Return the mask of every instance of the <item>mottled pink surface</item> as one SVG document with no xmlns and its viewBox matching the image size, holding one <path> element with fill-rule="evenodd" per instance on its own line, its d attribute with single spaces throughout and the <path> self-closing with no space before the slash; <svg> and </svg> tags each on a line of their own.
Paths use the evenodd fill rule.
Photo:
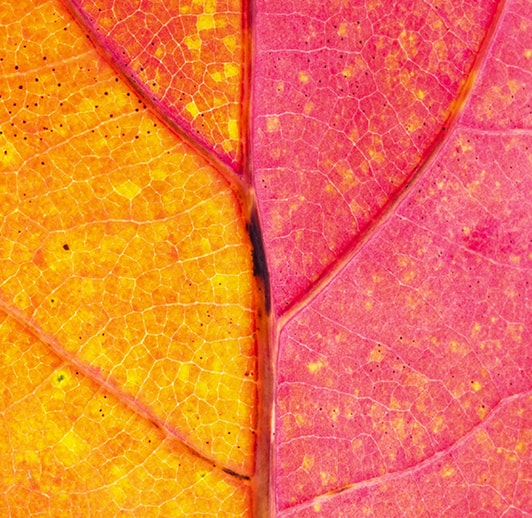
<svg viewBox="0 0 532 518">
<path fill-rule="evenodd" d="M 423 160 L 452 110 L 455 98 L 469 72 L 496 7 L 496 1 L 472 2 L 444 1 L 430 4 L 422 0 L 407 2 L 341 2 L 292 2 L 259 0 L 256 4 L 253 72 L 253 163 L 256 190 L 264 223 L 264 234 L 274 290 L 273 297 L 276 313 L 281 314 L 305 293 L 312 285 L 367 229 Z"/>
<path fill-rule="evenodd" d="M 368 229 L 360 244 L 346 228 L 351 218 L 339 198 L 334 206 L 309 195 L 301 203 L 312 217 L 281 219 L 290 231 L 276 232 L 275 215 L 281 200 L 287 205 L 301 177 L 295 164 L 259 170 L 258 181 L 267 183 L 269 195 L 263 195 L 263 212 L 278 308 L 311 279 L 287 258 L 285 269 L 276 269 L 276 256 L 301 228 L 319 238 L 305 241 L 307 255 L 318 249 L 323 230 L 314 225 L 332 218 L 339 228 L 335 236 L 347 235 L 346 253 L 335 259 L 330 246 L 334 270 L 279 321 L 275 434 L 275 482 L 278 516 L 522 516 L 532 512 L 532 314 L 531 310 L 532 254 L 532 130 L 531 86 L 532 26 L 530 4 L 522 0 L 502 5 L 474 73 L 473 90 L 462 98 L 463 111 L 443 135 L 442 145 L 403 192 L 387 191 L 398 203 L 389 207 L 382 219 Z M 320 172 L 305 178 L 304 193 L 322 193 Z M 408 165 L 391 157 L 384 170 L 408 173 Z M 261 130 L 258 116 L 256 160 L 260 161 L 265 130 Z M 282 173 L 288 179 L 283 196 L 270 196 L 280 190 Z M 293 285 L 283 281 L 292 270 L 296 275 Z M 297 162 L 297 146 L 305 140 L 294 141 L 292 154 Z M 307 131 L 309 124 L 295 125 L 294 131 Z M 295 117 L 286 106 L 283 117 Z M 334 114 L 334 109 L 323 110 L 322 116 Z"/>
</svg>

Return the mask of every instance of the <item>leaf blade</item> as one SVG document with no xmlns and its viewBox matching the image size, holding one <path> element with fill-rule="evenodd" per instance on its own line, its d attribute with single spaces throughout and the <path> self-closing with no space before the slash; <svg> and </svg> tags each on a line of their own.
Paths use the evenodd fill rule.
<svg viewBox="0 0 532 518">
<path fill-rule="evenodd" d="M 523 112 L 517 130 L 509 129 L 504 114 L 500 130 L 494 120 L 473 122 L 480 98 L 487 105 L 497 106 L 498 98 L 484 95 L 483 89 L 491 86 L 490 65 L 486 65 L 458 122 L 435 157 L 387 219 L 383 221 L 341 271 L 304 307 L 292 314 L 280 331 L 276 436 L 277 444 L 278 508 L 281 516 L 354 513 L 434 515 L 462 514 L 489 504 L 495 514 L 514 504 L 523 513 L 530 508 L 526 488 L 530 423 L 521 417 L 529 405 L 530 315 L 525 302 L 528 298 L 530 205 L 526 198 L 530 188 L 531 163 L 527 112 Z M 519 75 L 526 66 L 526 53 L 500 52 L 506 45 L 506 34 L 513 34 L 516 41 L 526 41 L 526 23 L 513 14 L 520 9 L 502 4 L 503 14 L 485 58 L 501 67 L 500 56 L 505 56 L 506 69 Z M 449 491 L 446 476 L 461 473 L 448 484 L 475 484 L 485 472 L 480 488 L 449 498 L 450 512 L 433 493 Z M 501 472 L 508 461 L 520 475 L 507 485 Z M 449 471 L 423 467 L 433 458 L 445 463 Z M 490 441 L 508 446 L 510 453 L 503 460 Z M 486 460 L 481 468 L 468 463 L 470 458 Z M 507 421 L 510 437 L 500 430 Z M 473 429 L 469 441 L 460 442 Z M 522 104 L 525 93 L 515 101 Z"/>
<path fill-rule="evenodd" d="M 250 512 L 251 490 L 247 479 L 253 473 L 256 423 L 255 288 L 250 242 L 247 235 L 238 185 L 233 185 L 198 151 L 163 127 L 99 56 L 80 29 L 57 1 L 5 3 L 0 37 L 5 43 L 1 77 L 2 214 L 0 288 L 2 309 L 26 325 L 26 332 L 40 337 L 51 353 L 74 365 L 91 383 L 105 387 L 124 410 L 107 423 L 140 420 L 146 433 L 157 427 L 168 468 L 153 490 L 157 469 L 153 464 L 144 479 L 146 493 L 170 511 L 164 481 L 178 493 L 185 487 L 182 509 L 199 498 L 205 511 L 224 507 L 229 514 L 244 515 Z M 82 443 L 92 444 L 93 455 L 115 455 L 111 462 L 125 462 L 136 453 L 133 445 L 125 453 L 97 446 L 103 435 L 93 436 L 87 428 Z M 139 501 L 134 502 L 119 487 L 117 475 L 105 494 L 110 503 L 133 513 Z M 24 483 L 15 499 L 18 503 L 36 478 L 26 476 L 23 464 L 12 463 L 4 457 L 6 473 Z M 43 398 L 27 377 L 18 379 L 35 405 Z M 170 456 L 178 441 L 178 458 L 185 459 L 176 485 L 168 479 L 180 463 Z M 43 473 L 61 472 L 65 458 L 42 468 Z M 60 488 L 56 484 L 43 489 L 57 505 Z M 43 419 L 55 426 L 45 407 L 28 425 Z M 75 473 L 72 490 L 87 493 Z M 14 450 L 28 448 L 28 440 L 12 444 Z M 77 400 L 81 418 L 87 401 Z M 132 467 L 124 481 L 138 476 Z M 53 444 L 42 447 L 53 457 Z M 196 477 L 203 470 L 210 483 Z M 52 441 L 66 428 L 58 426 Z M 100 466 L 93 462 L 95 479 Z M 148 510 L 154 501 L 141 504 Z"/>
</svg>

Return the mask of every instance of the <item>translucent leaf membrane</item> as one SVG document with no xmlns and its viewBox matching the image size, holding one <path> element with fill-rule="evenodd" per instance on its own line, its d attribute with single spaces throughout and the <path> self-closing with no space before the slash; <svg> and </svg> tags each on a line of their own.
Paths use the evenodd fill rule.
<svg viewBox="0 0 532 518">
<path fill-rule="evenodd" d="M 247 477 L 253 472 L 256 421 L 255 294 L 251 252 L 238 195 L 219 172 L 189 146 L 163 127 L 99 56 L 73 19 L 55 1 L 4 2 L 0 7 L 0 256 L 0 307 L 27 326 L 19 329 L 23 342 L 31 332 L 46 343 L 51 357 L 59 356 L 67 362 L 60 367 L 71 382 L 69 390 L 75 425 L 54 422 L 55 417 L 71 419 L 59 410 L 51 415 L 40 402 L 49 388 L 31 384 L 33 373 L 14 371 L 3 391 L 20 384 L 20 396 L 15 401 L 18 423 L 25 415 L 25 427 L 43 439 L 38 448 L 51 454 L 62 436 L 67 457 L 70 446 L 94 469 L 94 483 L 111 484 L 98 476 L 98 470 L 118 456 L 127 464 L 112 475 L 118 480 L 134 461 L 136 445 L 128 443 L 126 451 L 110 453 L 122 422 L 134 422 L 137 436 L 156 427 L 169 438 L 154 440 L 150 454 L 143 438 L 140 458 L 151 458 L 153 475 L 146 474 L 145 486 L 138 480 L 138 491 L 158 491 L 164 477 L 177 474 L 178 484 L 193 492 L 208 484 L 214 510 L 235 490 L 235 504 L 243 514 L 250 500 L 239 483 L 228 490 L 219 471 L 225 469 Z M 3 442 L 3 469 L 24 482 L 21 492 L 42 491 L 43 498 L 59 489 L 54 486 L 33 486 L 37 477 L 52 477 L 63 461 L 58 456 L 50 473 L 46 459 L 37 455 L 30 470 L 24 467 L 24 455 L 17 449 L 30 446 L 10 439 Z M 105 388 L 115 397 L 105 421 L 100 420 L 93 403 L 96 384 Z M 42 376 L 43 384 L 55 383 L 56 358 Z M 188 457 L 180 469 L 178 459 L 164 466 L 178 442 L 179 457 Z M 160 494 L 159 504 L 177 498 L 171 486 Z M 88 491 L 72 482 L 60 491 L 66 494 Z M 100 430 L 91 443 L 92 423 Z M 119 493 L 115 505 L 130 496 Z M 77 397 L 77 384 L 86 392 Z M 52 431 L 42 430 L 43 419 Z M 121 415 L 115 424 L 112 411 Z M 163 465 L 155 467 L 158 455 Z M 84 380 L 72 374 L 74 368 Z M 109 484 L 108 495 L 116 491 Z"/>
<path fill-rule="evenodd" d="M 2 339 L 2 354 L 0 358 L 0 465 L 0 504 L 4 515 L 16 517 L 41 516 L 213 516 L 246 516 L 250 508 L 250 494 L 246 483 L 216 468 L 209 462 L 191 454 L 189 449 L 125 406 L 122 401 L 85 376 L 74 366 L 50 352 L 50 347 L 33 336 L 11 317 L 0 314 L 0 335 Z"/>
<path fill-rule="evenodd" d="M 367 236 L 364 245 L 353 249 L 327 281 L 320 284 L 280 330 L 279 345 L 275 475 L 279 516 L 491 516 L 521 516 L 531 512 L 532 444 L 532 370 L 531 255 L 532 229 L 532 177 L 530 79 L 531 21 L 525 3 L 509 2 L 490 31 L 490 46 L 483 47 L 476 82 L 462 112 L 436 156 L 431 158 L 397 204 Z M 500 96 L 503 83 L 514 92 L 510 97 Z"/>
<path fill-rule="evenodd" d="M 296 300 L 359 238 L 405 183 L 430 151 L 436 138 L 455 108 L 454 102 L 468 75 L 495 8 L 496 1 L 470 2 L 413 0 L 406 2 L 371 1 L 367 2 L 306 2 L 260 1 L 256 2 L 253 76 L 253 168 L 256 173 L 255 186 L 260 203 L 276 313 L 281 314 Z"/>
<path fill-rule="evenodd" d="M 225 162 L 240 170 L 241 164 L 241 104 L 243 92 L 243 51 L 242 0 L 176 0 L 157 2 L 143 0 L 131 3 L 118 0 L 71 0 L 67 2 L 83 24 L 118 65 L 122 71 L 149 100 L 153 102 L 163 117 L 182 129 Z"/>
</svg>

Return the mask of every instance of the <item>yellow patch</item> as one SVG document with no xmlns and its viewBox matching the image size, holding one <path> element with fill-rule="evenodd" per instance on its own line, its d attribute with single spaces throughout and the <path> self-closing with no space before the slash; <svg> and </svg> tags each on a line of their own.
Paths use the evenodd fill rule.
<svg viewBox="0 0 532 518">
<path fill-rule="evenodd" d="M 477 410 L 477 414 L 479 417 L 479 418 L 483 420 L 486 416 L 488 413 L 488 409 L 487 409 L 484 404 L 483 406 L 480 406 Z"/>
<path fill-rule="evenodd" d="M 54 449 L 54 453 L 57 459 L 64 465 L 68 467 L 78 463 L 78 462 L 86 457 L 93 449 L 76 433 L 72 431 L 68 431 L 62 438 Z"/>
<path fill-rule="evenodd" d="M 433 420 L 432 431 L 434 433 L 439 433 L 442 431 L 444 423 L 444 418 L 443 420 L 442 416 L 438 416 Z"/>
<path fill-rule="evenodd" d="M 444 466 L 441 471 L 441 474 L 443 478 L 447 478 L 451 476 L 455 473 L 455 468 L 451 466 Z"/>
<path fill-rule="evenodd" d="M 199 31 L 213 29 L 216 25 L 215 19 L 213 14 L 201 14 L 203 15 L 199 15 L 197 21 L 196 25 L 197 27 L 197 31 Z"/>
<path fill-rule="evenodd" d="M 168 176 L 168 172 L 167 171 L 162 169 L 157 168 L 155 169 L 150 169 L 150 177 L 155 180 L 163 180 Z"/>
<path fill-rule="evenodd" d="M 315 457 L 312 455 L 305 454 L 304 457 L 301 467 L 306 471 L 309 471 L 314 465 L 315 461 Z"/>
<path fill-rule="evenodd" d="M 478 392 L 482 387 L 482 384 L 478 381 L 472 381 L 470 385 L 471 385 L 471 387 L 474 392 Z"/>
<path fill-rule="evenodd" d="M 229 153 L 230 151 L 234 149 L 234 148 L 233 144 L 231 140 L 225 140 L 222 144 L 223 149 L 227 152 Z"/>
<path fill-rule="evenodd" d="M 310 373 L 316 373 L 323 368 L 324 364 L 322 360 L 318 360 L 317 362 L 309 363 L 307 367 Z"/>
<path fill-rule="evenodd" d="M 405 283 L 409 283 L 410 282 L 414 279 L 416 275 L 414 271 L 413 270 L 409 270 L 403 274 L 403 280 Z"/>
<path fill-rule="evenodd" d="M 222 106 L 222 105 L 226 104 L 226 100 L 224 97 L 220 96 L 215 96 L 213 105 L 216 107 Z"/>
<path fill-rule="evenodd" d="M 141 385 L 143 381 L 146 377 L 146 373 L 145 369 L 141 368 L 135 368 L 131 367 L 127 369 L 126 380 L 127 386 L 137 387 Z"/>
<path fill-rule="evenodd" d="M 194 118 L 199 114 L 199 110 L 196 105 L 194 101 L 190 101 L 185 107 L 186 111 L 188 111 Z"/>
<path fill-rule="evenodd" d="M 183 43 L 188 47 L 186 48 L 197 50 L 201 48 L 201 40 L 198 35 L 191 35 L 193 36 L 188 36 L 184 38 Z"/>
<path fill-rule="evenodd" d="M 236 36 L 231 35 L 226 37 L 222 40 L 227 49 L 232 53 L 233 52 L 234 52 L 237 46 L 237 41 L 235 37 Z"/>
<path fill-rule="evenodd" d="M 302 71 L 300 71 L 299 74 L 299 78 L 300 82 L 305 83 L 307 83 L 309 80 L 309 76 L 306 72 Z"/>
<path fill-rule="evenodd" d="M 13 167 L 20 162 L 20 157 L 15 147 L 3 137 L 0 142 L 3 151 L 0 155 L 0 165 L 6 169 Z"/>
<path fill-rule="evenodd" d="M 210 74 L 212 79 L 216 82 L 222 82 L 224 79 L 223 75 L 219 72 L 217 71 Z"/>
<path fill-rule="evenodd" d="M 267 117 L 266 122 L 266 130 L 269 132 L 273 131 L 277 131 L 280 127 L 280 122 L 278 117 Z"/>
<path fill-rule="evenodd" d="M 225 63 L 224 66 L 224 73 L 226 78 L 234 77 L 235 76 L 239 75 L 240 71 L 239 67 L 233 63 Z"/>
<path fill-rule="evenodd" d="M 68 370 L 60 369 L 56 371 L 52 376 L 51 383 L 53 387 L 60 388 L 65 388 L 69 383 L 71 379 L 70 373 Z"/>
<path fill-rule="evenodd" d="M 378 343 L 370 353 L 368 359 L 370 361 L 376 362 L 380 362 L 384 357 L 384 354 L 381 349 L 382 347 Z"/>
<path fill-rule="evenodd" d="M 347 25 L 345 22 L 341 22 L 338 29 L 337 34 L 342 37 L 343 35 L 344 37 L 347 33 Z"/>
<path fill-rule="evenodd" d="M 136 184 L 130 180 L 128 180 L 120 184 L 114 186 L 114 189 L 117 193 L 131 201 L 141 191 L 141 187 Z"/>
<path fill-rule="evenodd" d="M 178 370 L 177 374 L 177 378 L 182 381 L 184 382 L 188 381 L 190 373 L 190 366 L 187 364 L 181 364 Z"/>
<path fill-rule="evenodd" d="M 523 440 L 519 440 L 516 445 L 515 448 L 516 453 L 522 456 L 527 453 L 527 452 L 529 448 L 528 441 Z"/>
<path fill-rule="evenodd" d="M 238 139 L 239 135 L 239 130 L 238 121 L 236 120 L 230 120 L 228 123 L 229 134 L 230 138 L 235 140 Z"/>
<path fill-rule="evenodd" d="M 196 394 L 199 398 L 206 399 L 206 398 L 208 394 L 208 387 L 207 383 L 203 382 L 197 382 L 196 387 L 196 391 L 195 389 Z"/>
<path fill-rule="evenodd" d="M 204 8 L 204 12 L 207 13 L 215 13 L 216 11 L 216 0 L 206 0 L 203 2 Z"/>
<path fill-rule="evenodd" d="M 334 475 L 326 472 L 320 472 L 320 477 L 322 485 L 325 486 L 329 485 L 332 483 L 334 483 L 335 479 Z"/>
</svg>

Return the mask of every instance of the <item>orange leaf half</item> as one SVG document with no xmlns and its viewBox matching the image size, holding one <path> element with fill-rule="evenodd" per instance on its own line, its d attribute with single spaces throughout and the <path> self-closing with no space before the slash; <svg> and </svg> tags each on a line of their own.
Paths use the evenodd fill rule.
<svg viewBox="0 0 532 518">
<path fill-rule="evenodd" d="M 71 506 L 82 514 L 114 515 L 120 510 L 147 517 L 159 506 L 165 514 L 220 513 L 243 515 L 251 504 L 247 478 L 253 473 L 256 423 L 255 290 L 251 253 L 238 188 L 200 154 L 163 127 L 97 53 L 78 26 L 56 1 L 21 1 L 0 6 L 0 40 L 3 51 L 0 66 L 0 136 L 1 164 L 0 301 L 7 354 L 2 359 L 2 487 L 9 487 L 4 506 L 25 517 L 29 506 L 52 513 Z"/>
</svg>

